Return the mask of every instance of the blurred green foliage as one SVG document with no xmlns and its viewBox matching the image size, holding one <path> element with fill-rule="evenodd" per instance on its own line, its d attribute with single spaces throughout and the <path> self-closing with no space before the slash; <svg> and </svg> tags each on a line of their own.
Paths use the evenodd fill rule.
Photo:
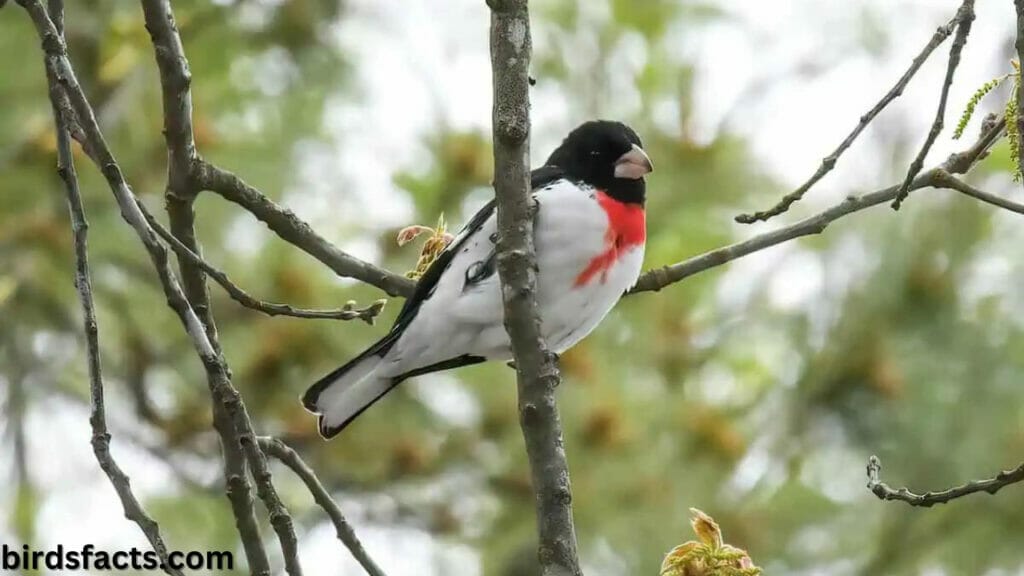
<svg viewBox="0 0 1024 576">
<path fill-rule="evenodd" d="M 1023 283 L 1021 230 L 1007 214 L 945 193 L 925 190 L 898 215 L 867 211 L 830 228 L 826 235 L 754 256 L 774 262 L 768 268 L 738 264 L 694 277 L 661 292 L 626 298 L 597 332 L 563 357 L 560 402 L 573 481 L 581 553 L 589 574 L 656 574 L 662 558 L 689 530 L 688 507 L 707 509 L 768 574 L 918 574 L 933 568 L 947 574 L 1018 573 L 1024 563 L 1018 536 L 1024 521 L 1024 490 L 1016 488 L 924 511 L 878 501 L 864 488 L 863 465 L 873 451 L 887 464 L 885 479 L 924 489 L 944 487 L 1015 464 L 1024 452 L 1024 309 L 1013 297 Z M 533 502 L 516 414 L 513 374 L 503 365 L 484 365 L 404 385 L 331 443 L 323 443 L 296 399 L 306 385 L 380 336 L 384 326 L 264 317 L 239 307 L 213 286 L 214 307 L 226 353 L 259 432 L 280 435 L 305 456 L 329 488 L 357 507 L 360 522 L 427 530 L 441 542 L 463 543 L 480 553 L 484 575 L 532 575 Z M 613 53 L 625 42 L 641 44 L 647 57 L 632 80 L 641 102 L 631 122 L 659 169 L 650 180 L 648 266 L 668 263 L 736 240 L 744 231 L 731 224 L 730 214 L 771 201 L 781 190 L 757 167 L 743 135 L 722 129 L 710 141 L 693 136 L 694 64 L 670 50 L 674 37 L 728 16 L 712 2 L 606 0 L 608 18 L 585 19 L 579 2 L 535 1 L 535 74 L 544 88 L 561 90 L 580 118 L 605 115 L 615 97 Z M 10 5 L 0 15 L 0 378 L 5 386 L 3 455 L 27 426 L 24 416 L 58 398 L 81 404 L 88 400 L 67 214 L 54 166 L 54 141 L 37 38 L 19 8 Z M 198 472 L 219 459 L 201 367 L 164 301 L 142 249 L 122 221 L 100 177 L 79 155 L 106 372 L 116 439 L 174 459 L 175 489 L 146 502 L 175 548 L 237 548 L 230 510 L 219 483 Z M 173 3 L 193 72 L 196 137 L 201 152 L 276 198 L 296 182 L 297 146 L 326 140 L 322 128 L 329 99 L 352 99 L 352 64 L 333 39 L 332 25 L 348 17 L 346 5 L 326 0 L 209 2 L 182 0 Z M 68 38 L 73 60 L 111 145 L 136 192 L 153 209 L 161 207 L 165 168 L 158 79 L 139 6 L 127 0 L 88 0 L 68 5 Z M 252 219 L 221 200 L 204 196 L 199 203 L 199 233 L 206 256 L 248 290 L 269 300 L 324 307 L 379 298 L 375 289 L 336 280 L 329 272 L 260 228 L 241 251 L 234 230 Z M 396 169 L 394 183 L 415 209 L 414 223 L 432 223 L 442 211 L 453 224 L 465 219 L 466 199 L 488 193 L 492 154 L 487 133 L 442 127 L 424 139 L 428 164 Z M 3 521 L 25 543 L 41 538 L 34 513 L 46 498 L 23 472 L 9 485 Z M 303 528 L 325 521 L 298 484 L 282 470 L 277 480 Z M 416 250 L 397 250 L 391 230 L 369 238 L 391 270 L 412 269 Z M 1009 156 L 1003 145 L 982 169 L 1008 181 Z M 471 400 L 470 418 L 448 416 L 463 395 Z M 666 104 L 677 112 L 674 126 L 655 118 Z M 358 227 L 329 233 L 364 239 L 373 233 Z M 396 301 L 385 310 L 384 325 L 401 308 Z M 300 192 L 286 198 L 295 207 L 305 200 Z"/>
</svg>

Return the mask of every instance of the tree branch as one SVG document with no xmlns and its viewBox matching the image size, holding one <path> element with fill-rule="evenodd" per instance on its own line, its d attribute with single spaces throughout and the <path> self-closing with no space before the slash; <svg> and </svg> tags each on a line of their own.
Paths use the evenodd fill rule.
<svg viewBox="0 0 1024 576">
<path fill-rule="evenodd" d="M 868 479 L 867 488 L 881 500 L 893 500 L 902 501 L 912 506 L 919 507 L 930 507 L 936 504 L 943 504 L 962 497 L 979 492 L 986 492 L 993 495 L 1005 486 L 1024 481 L 1024 463 L 1012 470 L 1002 471 L 993 478 L 978 480 L 973 480 L 963 485 L 938 492 L 929 491 L 923 494 L 915 494 L 905 487 L 896 489 L 891 488 L 880 480 L 881 462 L 876 456 L 871 456 L 867 465 L 867 473 Z"/>
<path fill-rule="evenodd" d="M 222 271 L 210 264 L 186 246 L 158 222 L 140 201 L 140 207 L 149 224 L 160 237 L 181 257 L 189 261 L 224 288 L 231 298 L 243 306 L 271 316 L 282 315 L 309 319 L 362 320 L 372 325 L 386 304 L 386 300 L 382 299 L 362 309 L 356 309 L 354 303 L 351 302 L 341 309 L 329 310 L 316 310 L 297 308 L 287 304 L 269 303 L 256 299 L 237 285 Z"/>
<path fill-rule="evenodd" d="M 1024 214 L 1024 204 L 1017 203 L 994 195 L 976 188 L 951 175 L 947 172 L 941 170 L 936 173 L 934 187 L 954 190 L 965 195 L 1000 208 L 1019 214 Z"/>
<path fill-rule="evenodd" d="M 305 463 L 297 453 L 280 439 L 269 437 L 261 437 L 257 439 L 262 450 L 280 461 L 291 469 L 305 484 L 316 502 L 328 515 L 335 527 L 338 538 L 370 576 L 386 576 L 383 571 L 368 554 L 343 514 L 340 507 L 332 498 L 312 469 Z"/>
<path fill-rule="evenodd" d="M 898 210 L 909 193 L 909 187 L 916 176 L 920 173 L 927 155 L 944 126 L 944 119 L 949 91 L 952 85 L 955 73 L 961 58 L 961 54 L 969 35 L 975 17 L 974 8 L 974 0 L 964 0 L 956 15 L 957 28 L 956 35 L 950 49 L 946 72 L 934 121 L 924 143 L 909 168 L 905 179 L 900 187 L 892 204 L 893 209 Z"/>
<path fill-rule="evenodd" d="M 165 139 L 168 153 L 168 177 L 165 195 L 167 211 L 174 240 L 191 254 L 201 254 L 194 228 L 194 200 L 198 192 L 191 174 L 197 157 L 192 126 L 191 75 L 170 5 L 166 0 L 142 0 L 142 6 L 147 30 L 151 38 L 161 81 Z M 247 473 L 245 450 L 233 425 L 222 395 L 211 393 L 214 427 L 218 434 L 224 459 L 225 488 L 250 570 L 254 574 L 269 576 L 270 567 L 256 517 L 251 485 Z M 213 348 L 219 352 L 220 348 L 215 320 L 209 301 L 209 294 L 202 268 L 194 261 L 179 259 L 179 266 L 186 298 L 201 320 Z"/>
<path fill-rule="evenodd" d="M 146 26 L 152 42 L 161 80 L 164 127 L 163 131 L 167 145 L 169 173 L 168 192 L 181 195 L 184 200 L 194 195 L 191 179 L 192 167 L 197 158 L 192 125 L 191 74 L 169 0 L 141 0 Z"/>
<path fill-rule="evenodd" d="M 794 203 L 798 201 L 819 181 L 833 169 L 841 155 L 849 148 L 861 133 L 890 103 L 901 95 L 908 84 L 935 49 L 951 35 L 958 22 L 959 13 L 946 24 L 939 27 L 922 50 L 913 60 L 910 66 L 896 83 L 867 113 L 860 117 L 859 121 L 853 130 L 830 155 L 826 156 L 814 174 L 798 188 L 785 196 L 774 206 L 764 211 L 738 215 L 734 220 L 740 223 L 749 224 L 759 221 L 764 221 L 786 212 Z"/>
<path fill-rule="evenodd" d="M 494 137 L 495 185 L 498 224 L 497 259 L 504 303 L 505 327 L 509 335 L 517 374 L 520 421 L 525 441 L 536 501 L 539 543 L 539 559 L 544 576 L 577 576 L 581 574 L 578 563 L 571 505 L 571 489 L 562 433 L 554 393 L 559 377 L 556 357 L 548 351 L 542 337 L 541 322 L 536 302 L 536 258 L 533 241 L 533 205 L 530 193 L 529 146 L 529 69 L 531 45 L 527 0 L 491 0 L 490 42 L 494 99 L 492 115 Z"/>
<path fill-rule="evenodd" d="M 49 93 L 53 109 L 57 142 L 58 173 L 64 185 L 72 228 L 76 266 L 75 284 L 83 314 L 83 328 L 86 340 L 91 403 L 90 422 L 92 430 L 91 445 L 98 462 L 119 497 L 125 516 L 139 527 L 160 559 L 165 571 L 174 576 L 182 576 L 181 572 L 169 567 L 167 547 L 161 535 L 158 523 L 147 514 L 132 491 L 129 478 L 116 462 L 110 451 L 111 436 L 106 423 L 104 386 L 98 336 L 98 324 L 96 318 L 88 259 L 88 227 L 73 160 L 67 117 L 63 114 L 61 103 L 62 92 L 54 74 L 48 74 Z M 55 31 L 59 39 L 63 39 L 63 0 L 50 0 L 49 12 L 53 17 Z"/>
<path fill-rule="evenodd" d="M 850 196 L 842 202 L 816 215 L 786 226 L 725 247 L 718 248 L 675 264 L 665 266 L 645 272 L 628 294 L 659 290 L 696 274 L 759 251 L 800 237 L 822 233 L 831 223 L 853 213 L 894 200 L 900 188 L 896 185 L 856 197 Z M 969 195 L 965 186 L 949 174 L 964 174 L 983 158 L 1005 130 L 1005 119 L 1000 119 L 987 124 L 980 138 L 966 151 L 950 156 L 943 164 L 916 177 L 908 190 L 913 191 L 926 187 L 950 188 Z M 974 191 L 985 201 L 1010 209 L 1010 202 L 996 198 L 980 191 Z"/>
<path fill-rule="evenodd" d="M 301 575 L 297 552 L 297 542 L 291 518 L 276 492 L 265 456 L 257 445 L 248 414 L 238 392 L 231 383 L 226 363 L 207 335 L 204 326 L 190 305 L 170 266 L 167 252 L 152 229 L 148 225 L 102 135 L 90 106 L 67 58 L 64 43 L 54 28 L 39 0 L 17 0 L 29 14 L 42 41 L 47 66 L 63 89 L 81 125 L 83 138 L 88 142 L 86 149 L 106 179 L 119 206 L 123 217 L 131 226 L 144 245 L 155 267 L 169 305 L 179 318 L 206 370 L 209 387 L 215 399 L 224 405 L 256 483 L 257 493 L 268 509 L 270 520 L 281 542 L 287 572 L 293 576 Z"/>
<path fill-rule="evenodd" d="M 234 174 L 200 159 L 197 165 L 195 176 L 202 189 L 211 191 L 249 211 L 282 239 L 294 245 L 327 266 L 340 276 L 353 278 L 377 287 L 389 295 L 407 297 L 411 295 L 415 287 L 415 282 L 407 278 L 358 259 L 337 248 L 317 233 L 291 211 L 278 205 Z"/>
<path fill-rule="evenodd" d="M 353 257 L 329 243 L 292 212 L 279 206 L 235 175 L 200 158 L 196 150 L 192 133 L 190 86 L 191 76 L 168 0 L 142 0 L 146 22 L 154 46 L 162 83 L 165 125 L 164 131 L 168 146 L 168 209 L 172 222 L 172 230 L 194 253 L 201 254 L 194 242 L 194 233 L 181 235 L 174 222 L 188 220 L 184 213 L 191 213 L 191 202 L 200 191 L 209 190 L 244 208 L 264 223 L 280 237 L 316 258 L 341 276 L 354 278 L 382 289 L 391 296 L 410 296 L 416 284 L 404 276 L 387 271 Z M 186 281 L 186 289 L 191 284 L 199 283 Z M 186 292 L 198 293 L 198 288 Z M 201 278 L 201 274 L 189 274 Z"/>
</svg>

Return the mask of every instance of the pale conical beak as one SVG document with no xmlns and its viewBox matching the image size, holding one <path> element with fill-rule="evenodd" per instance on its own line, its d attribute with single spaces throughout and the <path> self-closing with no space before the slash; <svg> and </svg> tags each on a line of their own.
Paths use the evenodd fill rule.
<svg viewBox="0 0 1024 576">
<path fill-rule="evenodd" d="M 615 164 L 614 176 L 617 178 L 630 179 L 640 179 L 645 175 L 653 171 L 653 166 L 649 158 L 642 148 L 634 144 L 631 150 L 620 157 Z"/>
</svg>

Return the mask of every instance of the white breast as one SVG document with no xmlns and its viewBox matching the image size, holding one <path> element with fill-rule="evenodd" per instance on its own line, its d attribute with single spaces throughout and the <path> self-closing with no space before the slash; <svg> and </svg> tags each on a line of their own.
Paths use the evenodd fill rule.
<svg viewBox="0 0 1024 576">
<path fill-rule="evenodd" d="M 537 219 L 535 235 L 538 258 L 538 301 L 540 305 L 546 342 L 551 350 L 559 353 L 571 347 L 590 333 L 615 305 L 620 298 L 636 281 L 640 273 L 644 252 L 643 244 L 622 251 L 604 273 L 583 285 L 576 286 L 577 278 L 590 263 L 609 248 L 607 215 L 596 199 L 595 191 L 570 185 L 539 195 L 541 206 Z M 553 192 L 551 199 L 546 194 Z"/>
</svg>

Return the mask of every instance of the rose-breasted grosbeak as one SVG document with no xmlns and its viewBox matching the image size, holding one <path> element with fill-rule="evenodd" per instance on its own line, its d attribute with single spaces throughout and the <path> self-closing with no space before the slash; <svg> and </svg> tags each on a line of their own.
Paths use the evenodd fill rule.
<svg viewBox="0 0 1024 576">
<path fill-rule="evenodd" d="M 551 350 L 561 353 L 590 333 L 639 277 L 645 242 L 645 175 L 653 169 L 635 131 L 620 122 L 590 121 L 573 130 L 542 167 L 531 173 L 533 195 L 538 207 L 533 228 L 537 260 L 537 299 L 542 321 L 542 334 Z M 386 336 L 309 388 L 303 398 L 304 407 L 319 415 L 319 432 L 326 438 L 332 437 L 395 386 L 411 377 L 491 360 L 510 360 L 510 343 L 503 324 L 503 304 L 496 266 L 496 213 L 494 200 L 483 206 L 426 271 Z"/>
</svg>

